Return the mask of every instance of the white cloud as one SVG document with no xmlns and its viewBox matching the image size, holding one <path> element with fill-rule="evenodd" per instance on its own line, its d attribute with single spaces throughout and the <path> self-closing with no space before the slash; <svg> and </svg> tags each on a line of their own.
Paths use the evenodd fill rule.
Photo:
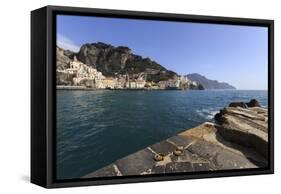
<svg viewBox="0 0 281 194">
<path fill-rule="evenodd" d="M 65 35 L 57 34 L 57 46 L 58 46 L 64 49 L 76 52 L 79 51 L 80 47 L 70 39 L 64 36 Z"/>
</svg>

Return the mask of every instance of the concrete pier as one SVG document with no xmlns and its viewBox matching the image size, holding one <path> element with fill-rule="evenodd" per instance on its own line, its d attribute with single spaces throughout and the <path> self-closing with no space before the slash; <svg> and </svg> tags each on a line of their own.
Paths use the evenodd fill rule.
<svg viewBox="0 0 281 194">
<path fill-rule="evenodd" d="M 145 148 L 137 152 L 120 159 L 109 165 L 96 171 L 84 176 L 81 178 L 137 175 L 170 173 L 193 172 L 221 170 L 253 168 L 267 167 L 267 148 L 268 144 L 267 109 L 259 106 L 245 107 L 239 106 L 227 107 L 222 110 L 215 117 L 216 123 L 206 122 L 194 128 L 188 129 L 174 136 Z"/>
</svg>

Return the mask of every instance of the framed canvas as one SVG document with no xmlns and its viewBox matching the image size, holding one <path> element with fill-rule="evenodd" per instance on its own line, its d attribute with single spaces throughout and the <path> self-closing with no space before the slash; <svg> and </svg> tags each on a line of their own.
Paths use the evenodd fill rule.
<svg viewBox="0 0 281 194">
<path fill-rule="evenodd" d="M 274 146 L 273 131 L 274 107 L 273 103 L 274 24 L 271 20 L 205 16 L 83 8 L 48 6 L 31 12 L 31 182 L 47 188 L 140 182 L 266 174 L 272 174 L 274 170 Z"/>
</svg>

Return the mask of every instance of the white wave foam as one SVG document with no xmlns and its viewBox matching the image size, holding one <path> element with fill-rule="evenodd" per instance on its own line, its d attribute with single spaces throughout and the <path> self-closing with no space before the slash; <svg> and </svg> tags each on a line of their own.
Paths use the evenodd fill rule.
<svg viewBox="0 0 281 194">
<path fill-rule="evenodd" d="M 201 115 L 199 116 L 203 117 L 208 120 L 212 120 L 214 117 L 217 112 L 218 114 L 218 111 L 213 109 L 200 109 L 195 111 L 199 114 L 197 115 Z"/>
</svg>

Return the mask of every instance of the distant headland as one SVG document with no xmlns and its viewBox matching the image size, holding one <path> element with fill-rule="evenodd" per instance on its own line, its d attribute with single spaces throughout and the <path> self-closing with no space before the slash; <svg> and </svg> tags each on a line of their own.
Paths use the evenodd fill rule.
<svg viewBox="0 0 281 194">
<path fill-rule="evenodd" d="M 216 89 L 234 89 L 236 88 L 226 83 L 221 83 L 217 81 L 207 79 L 207 78 L 199 74 L 178 75 L 178 74 L 166 68 L 149 58 L 144 58 L 133 53 L 130 48 L 123 46 L 116 47 L 111 45 L 100 42 L 82 45 L 80 49 L 77 53 L 57 47 L 56 52 L 56 81 L 57 89 L 135 89 L 158 90 L 193 90 Z"/>
</svg>

